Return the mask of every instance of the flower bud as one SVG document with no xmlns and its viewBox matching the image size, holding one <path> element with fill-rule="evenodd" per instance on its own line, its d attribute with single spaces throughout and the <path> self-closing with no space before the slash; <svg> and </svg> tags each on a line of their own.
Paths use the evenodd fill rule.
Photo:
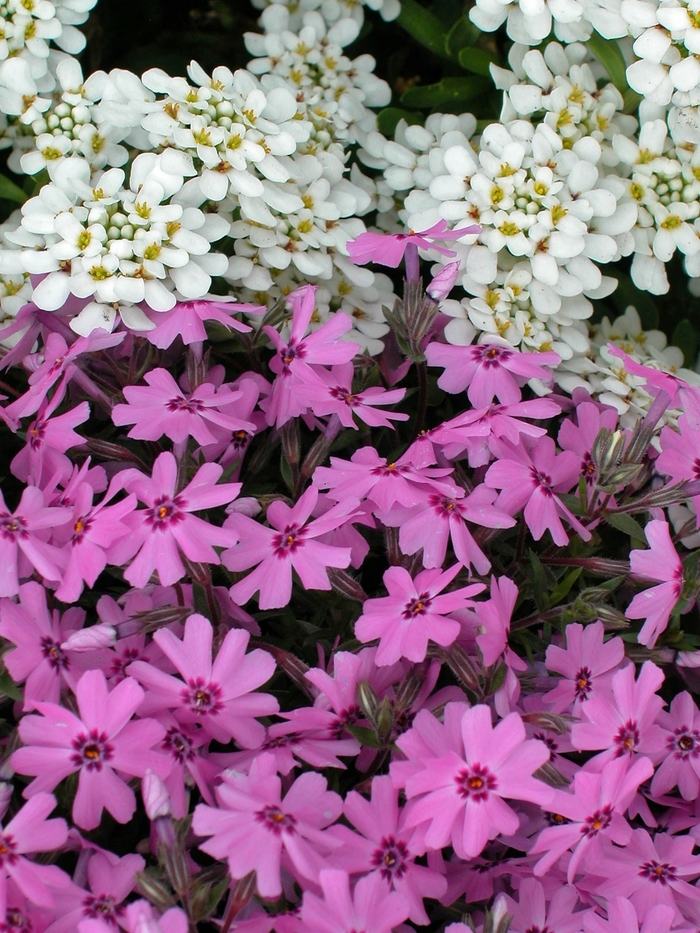
<svg viewBox="0 0 700 933">
<path fill-rule="evenodd" d="M 434 277 L 426 289 L 427 294 L 436 301 L 440 301 L 447 297 L 454 286 L 458 276 L 460 264 L 459 262 L 450 262 Z"/>
<path fill-rule="evenodd" d="M 79 630 L 71 634 L 66 641 L 61 644 L 61 649 L 65 651 L 86 652 L 98 649 L 111 647 L 116 643 L 117 637 L 116 629 L 108 623 L 98 623 L 87 628 Z"/>
<path fill-rule="evenodd" d="M 169 792 L 161 779 L 151 769 L 147 769 L 142 781 L 141 789 L 145 809 L 149 820 L 153 821 L 163 817 L 172 817 L 172 807 Z"/>
</svg>

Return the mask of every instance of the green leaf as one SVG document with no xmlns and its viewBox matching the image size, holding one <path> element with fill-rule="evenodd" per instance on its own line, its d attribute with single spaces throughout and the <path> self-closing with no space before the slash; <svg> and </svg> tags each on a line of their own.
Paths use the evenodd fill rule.
<svg viewBox="0 0 700 933">
<path fill-rule="evenodd" d="M 346 724 L 344 728 L 364 746 L 372 748 L 379 748 L 384 747 L 373 730 L 355 725 Z"/>
<path fill-rule="evenodd" d="M 492 53 L 482 49 L 471 47 L 466 47 L 461 49 L 458 56 L 459 64 L 466 70 L 476 74 L 490 77 L 490 63 L 498 63 L 497 57 Z"/>
<path fill-rule="evenodd" d="M 426 9 L 415 0 L 401 0 L 401 11 L 395 22 L 399 25 L 417 42 L 441 58 L 447 58 L 446 44 L 447 32 L 438 20 Z"/>
<path fill-rule="evenodd" d="M 400 120 L 405 120 L 409 125 L 421 123 L 421 115 L 414 112 L 391 106 L 385 108 L 378 113 L 377 118 L 377 123 L 379 131 L 387 138 L 393 138 L 396 127 Z"/>
<path fill-rule="evenodd" d="M 671 337 L 670 343 L 680 348 L 683 353 L 685 366 L 693 365 L 698 351 L 698 336 L 696 328 L 692 325 L 688 319 L 684 318 L 676 324 Z"/>
<path fill-rule="evenodd" d="M 0 199 L 9 200 L 18 203 L 24 203 L 27 199 L 27 194 L 16 184 L 4 175 L 0 175 Z"/>
<path fill-rule="evenodd" d="M 556 605 L 567 596 L 571 588 L 582 572 L 583 567 L 577 567 L 564 576 L 564 577 L 550 594 L 549 599 L 552 606 Z"/>
<path fill-rule="evenodd" d="M 292 470 L 290 465 L 283 453 L 282 452 L 280 459 L 280 471 L 283 479 L 288 489 L 293 493 L 295 486 Z"/>
<path fill-rule="evenodd" d="M 550 602 L 548 594 L 549 586 L 549 582 L 546 571 L 537 554 L 533 551 L 529 549 L 529 556 L 533 572 L 533 596 L 538 609 L 541 613 L 547 611 L 550 607 Z"/>
<path fill-rule="evenodd" d="M 21 691 L 14 682 L 3 664 L 0 661 L 0 692 L 14 701 L 22 701 L 23 696 Z"/>
<path fill-rule="evenodd" d="M 435 84 L 413 87 L 406 91 L 401 98 L 401 103 L 408 107 L 419 108 L 436 108 L 450 106 L 455 107 L 482 95 L 490 89 L 490 82 L 478 77 L 474 78 L 458 77 L 448 77 Z"/>
<path fill-rule="evenodd" d="M 626 67 L 624 58 L 616 39 L 606 39 L 598 33 L 594 31 L 586 44 L 605 69 L 616 88 L 624 95 L 628 88 L 626 77 Z"/>
<path fill-rule="evenodd" d="M 480 33 L 471 23 L 466 16 L 461 16 L 454 24 L 447 35 L 445 45 L 447 55 L 452 59 L 456 59 L 462 49 L 472 44 L 478 40 Z"/>
<path fill-rule="evenodd" d="M 646 547 L 647 543 L 643 528 L 630 514 L 617 512 L 612 513 L 606 512 L 604 516 L 607 523 L 613 527 L 629 536 L 635 542 L 639 542 Z"/>
</svg>

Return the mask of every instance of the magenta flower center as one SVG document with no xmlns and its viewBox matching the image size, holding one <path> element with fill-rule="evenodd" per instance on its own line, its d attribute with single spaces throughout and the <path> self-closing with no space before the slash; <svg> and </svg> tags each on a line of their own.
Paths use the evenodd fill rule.
<svg viewBox="0 0 700 933">
<path fill-rule="evenodd" d="M 176 412 L 181 411 L 193 414 L 200 412 L 205 408 L 200 401 L 196 399 L 192 399 L 188 400 L 182 396 L 178 396 L 169 400 L 166 404 L 166 408 L 171 412 Z"/>
<path fill-rule="evenodd" d="M 399 476 L 404 472 L 404 468 L 392 462 L 381 466 L 376 467 L 371 470 L 372 475 L 381 476 Z"/>
<path fill-rule="evenodd" d="M 187 680 L 187 688 L 182 691 L 181 695 L 186 706 L 197 715 L 216 715 L 223 708 L 222 691 L 219 685 L 213 682 L 206 683 L 202 677 Z"/>
<path fill-rule="evenodd" d="M 184 520 L 186 514 L 181 510 L 185 503 L 181 496 L 176 496 L 172 498 L 168 496 L 162 496 L 155 500 L 153 506 L 145 510 L 147 524 L 151 525 L 154 530 L 165 531 L 171 526 L 175 525 Z"/>
<path fill-rule="evenodd" d="M 195 753 L 190 739 L 175 727 L 171 727 L 167 732 L 163 742 L 163 746 L 179 763 L 183 763 L 187 760 L 191 760 L 195 758 Z"/>
<path fill-rule="evenodd" d="M 403 841 L 396 841 L 393 836 L 382 838 L 380 845 L 371 856 L 371 864 L 378 869 L 382 877 L 389 882 L 395 877 L 400 878 L 405 874 L 410 856 L 407 847 Z"/>
<path fill-rule="evenodd" d="M 247 444 L 251 436 L 245 430 L 239 430 L 232 433 L 231 446 L 236 450 L 244 448 Z"/>
<path fill-rule="evenodd" d="M 40 448 L 44 440 L 46 431 L 46 422 L 43 420 L 36 420 L 30 427 L 27 432 L 27 439 L 30 446 L 34 451 Z"/>
<path fill-rule="evenodd" d="M 589 452 L 585 452 L 581 465 L 581 475 L 584 476 L 588 484 L 594 484 L 596 477 L 596 468 Z"/>
<path fill-rule="evenodd" d="M 93 729 L 87 734 L 81 733 L 73 740 L 72 745 L 75 751 L 71 757 L 72 762 L 81 768 L 85 768 L 89 771 L 102 771 L 103 763 L 112 760 L 114 749 L 109 743 L 107 733 Z"/>
<path fill-rule="evenodd" d="M 409 620 L 421 615 L 425 615 L 431 604 L 432 600 L 428 592 L 424 592 L 406 603 L 402 615 L 404 619 Z"/>
<path fill-rule="evenodd" d="M 617 746 L 616 757 L 619 757 L 624 754 L 632 754 L 636 749 L 639 744 L 640 738 L 639 730 L 636 721 L 628 720 L 624 725 L 619 728 L 617 733 L 614 738 L 614 742 Z"/>
<path fill-rule="evenodd" d="M 539 926 L 535 925 L 527 928 L 525 933 L 553 933 L 550 927 L 546 925 L 540 928 Z"/>
<path fill-rule="evenodd" d="M 32 933 L 33 927 L 32 920 L 18 908 L 8 908 L 6 914 L 6 918 L 4 923 L 0 923 L 0 933 Z"/>
<path fill-rule="evenodd" d="M 686 726 L 682 726 L 674 730 L 674 734 L 667 739 L 667 746 L 670 751 L 674 752 L 676 757 L 683 759 L 690 757 L 696 758 L 700 753 L 700 732 Z"/>
<path fill-rule="evenodd" d="M 594 813 L 587 817 L 582 827 L 582 833 L 587 836 L 594 836 L 606 828 L 610 824 L 612 817 L 612 806 L 606 805 L 602 808 L 595 811 Z"/>
<path fill-rule="evenodd" d="M 552 485 L 552 481 L 550 476 L 538 470 L 534 467 L 532 467 L 530 473 L 533 485 L 540 488 L 546 495 L 550 496 L 553 494 Z"/>
<path fill-rule="evenodd" d="M 272 542 L 273 551 L 277 557 L 283 558 L 289 553 L 293 553 L 304 544 L 304 540 L 306 535 L 306 529 L 302 526 L 296 524 L 292 524 L 285 527 L 284 531 L 274 536 Z"/>
<path fill-rule="evenodd" d="M 120 680 L 125 677 L 125 668 L 134 661 L 141 660 L 149 662 L 149 658 L 145 655 L 142 656 L 138 648 L 126 648 L 121 655 L 117 655 L 111 666 L 111 670 L 115 676 Z"/>
<path fill-rule="evenodd" d="M 16 844 L 13 839 L 12 835 L 6 834 L 0 832 L 0 868 L 6 864 L 12 864 L 17 860 L 16 849 Z"/>
<path fill-rule="evenodd" d="M 358 396 L 353 395 L 346 389 L 340 386 L 337 386 L 329 389 L 329 393 L 334 399 L 345 402 L 348 407 L 353 407 L 357 405 L 360 400 Z"/>
<path fill-rule="evenodd" d="M 58 643 L 48 636 L 41 638 L 41 647 L 43 656 L 47 659 L 51 667 L 55 670 L 66 669 L 69 665 L 69 660 Z"/>
<path fill-rule="evenodd" d="M 289 371 L 290 364 L 296 359 L 302 359 L 306 354 L 306 348 L 303 341 L 295 346 L 291 344 L 286 347 L 283 347 L 280 351 L 280 355 L 283 365 L 285 374 Z"/>
<path fill-rule="evenodd" d="M 512 354 L 509 350 L 500 347 L 487 345 L 487 346 L 476 347 L 472 348 L 473 355 L 481 364 L 487 368 L 498 368 L 509 359 Z"/>
<path fill-rule="evenodd" d="M 581 667 L 574 678 L 575 693 L 576 699 L 582 701 L 587 700 L 592 688 L 592 675 L 589 667 Z"/>
<path fill-rule="evenodd" d="M 277 836 L 281 835 L 283 831 L 291 834 L 295 832 L 296 819 L 291 815 L 285 814 L 278 806 L 267 806 L 255 814 L 256 821 L 263 824 L 271 833 Z"/>
<path fill-rule="evenodd" d="M 73 545 L 79 544 L 82 540 L 82 539 L 93 523 L 93 518 L 89 516 L 80 516 L 74 524 L 74 530 L 71 541 Z"/>
<path fill-rule="evenodd" d="M 6 539 L 15 540 L 19 537 L 27 537 L 27 523 L 25 519 L 20 516 L 13 516 L 5 512 L 0 514 L 0 534 Z"/>
<path fill-rule="evenodd" d="M 676 876 L 676 867 L 667 863 L 659 863 L 653 859 L 640 865 L 639 875 L 649 880 L 653 883 L 658 883 L 664 886 L 671 880 L 674 880 Z"/>
<path fill-rule="evenodd" d="M 496 777 L 480 764 L 475 764 L 460 771 L 455 779 L 458 786 L 458 793 L 464 798 L 471 799 L 477 802 L 485 801 L 488 797 L 489 791 L 493 791 L 497 786 Z"/>
<path fill-rule="evenodd" d="M 115 905 L 114 898 L 110 895 L 101 894 L 100 896 L 88 895 L 83 899 L 83 912 L 84 916 L 95 919 L 100 919 L 116 927 L 118 925 L 117 916 L 123 913 L 123 909 Z"/>
</svg>

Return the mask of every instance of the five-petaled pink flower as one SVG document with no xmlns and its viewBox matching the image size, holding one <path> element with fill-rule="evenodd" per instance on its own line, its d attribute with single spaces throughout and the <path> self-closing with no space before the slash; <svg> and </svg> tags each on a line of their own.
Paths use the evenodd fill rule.
<svg viewBox="0 0 700 933">
<path fill-rule="evenodd" d="M 683 565 L 671 537 L 668 522 L 656 519 L 646 524 L 645 533 L 650 549 L 635 549 L 630 552 L 631 573 L 642 580 L 658 581 L 659 585 L 650 588 L 636 595 L 625 611 L 626 616 L 631 619 L 646 619 L 637 637 L 639 642 L 649 648 L 653 648 L 659 635 L 665 630 L 672 612 L 681 595 L 683 587 Z"/>
</svg>

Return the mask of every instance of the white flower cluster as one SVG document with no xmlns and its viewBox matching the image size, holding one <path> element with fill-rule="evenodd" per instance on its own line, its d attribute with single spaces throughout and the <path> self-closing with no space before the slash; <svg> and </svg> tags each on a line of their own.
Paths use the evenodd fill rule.
<svg viewBox="0 0 700 933">
<path fill-rule="evenodd" d="M 50 42 L 69 55 L 79 54 L 85 46 L 85 37 L 76 27 L 84 23 L 97 0 L 1 0 L 0 5 L 0 60 L 21 60 L 27 64 L 34 79 L 43 80 L 43 90 L 52 89 L 52 51 Z"/>
<path fill-rule="evenodd" d="M 360 27 L 364 21 L 364 6 L 374 12 L 378 12 L 385 21 L 393 21 L 399 15 L 401 7 L 400 0 L 252 0 L 253 7 L 264 11 L 270 7 L 277 6 L 284 7 L 288 10 L 289 18 L 289 30 L 296 31 L 302 27 L 305 14 L 309 12 L 319 12 L 328 26 L 333 26 L 338 20 L 352 18 Z"/>
</svg>

